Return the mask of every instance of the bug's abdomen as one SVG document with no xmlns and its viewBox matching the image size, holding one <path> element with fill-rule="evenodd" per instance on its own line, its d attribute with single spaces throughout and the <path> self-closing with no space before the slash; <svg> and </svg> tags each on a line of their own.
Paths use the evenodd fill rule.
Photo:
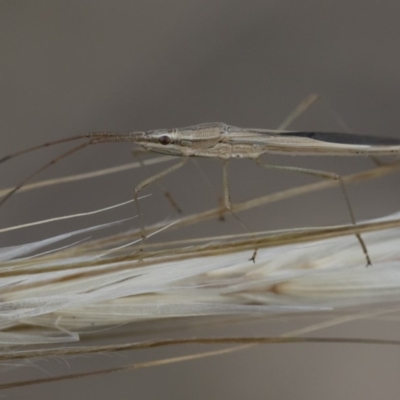
<svg viewBox="0 0 400 400">
<path fill-rule="evenodd" d="M 257 145 L 251 145 L 241 144 L 233 145 L 225 143 L 218 143 L 213 146 L 209 148 L 197 151 L 193 156 L 203 157 L 207 157 L 227 159 L 234 158 L 247 158 L 256 159 L 264 152 L 262 147 Z"/>
</svg>

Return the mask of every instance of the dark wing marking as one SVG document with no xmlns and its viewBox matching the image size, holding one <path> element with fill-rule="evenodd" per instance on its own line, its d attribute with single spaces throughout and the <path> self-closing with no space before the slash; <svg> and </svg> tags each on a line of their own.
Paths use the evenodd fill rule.
<svg viewBox="0 0 400 400">
<path fill-rule="evenodd" d="M 283 132 L 278 134 L 279 136 L 300 137 L 308 138 L 324 142 L 335 143 L 339 144 L 360 145 L 383 146 L 400 145 L 400 139 L 380 137 L 375 136 L 363 135 L 348 133 L 341 133 L 319 132 Z"/>
</svg>

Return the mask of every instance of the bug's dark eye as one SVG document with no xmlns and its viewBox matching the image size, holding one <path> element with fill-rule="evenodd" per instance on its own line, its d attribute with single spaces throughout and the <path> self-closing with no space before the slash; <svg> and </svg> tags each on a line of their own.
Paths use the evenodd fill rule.
<svg viewBox="0 0 400 400">
<path fill-rule="evenodd" d="M 171 140 L 169 136 L 165 135 L 164 135 L 160 137 L 159 136 L 158 142 L 159 140 L 159 143 L 163 145 L 167 145 L 171 143 Z"/>
</svg>

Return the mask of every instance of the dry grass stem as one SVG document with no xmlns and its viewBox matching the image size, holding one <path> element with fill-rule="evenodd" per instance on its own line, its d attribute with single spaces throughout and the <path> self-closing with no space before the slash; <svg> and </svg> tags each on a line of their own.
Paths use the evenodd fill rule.
<svg viewBox="0 0 400 400">
<path fill-rule="evenodd" d="M 398 310 L 395 306 L 400 298 L 400 213 L 359 224 L 267 232 L 147 243 L 143 246 L 140 240 L 140 229 L 79 243 L 79 237 L 121 222 L 93 226 L 36 242 L 0 249 L 0 341 L 2 361 L 134 350 L 178 344 L 240 344 L 240 347 L 203 353 L 203 357 L 240 349 L 257 344 L 296 343 L 359 343 L 400 345 L 398 341 L 348 338 L 299 337 L 330 326 L 364 318 L 397 317 Z M 323 322 L 276 337 L 243 337 L 175 338 L 173 331 L 163 330 L 161 321 L 170 321 L 177 326 L 187 318 L 213 323 L 216 318 L 240 320 L 271 317 L 304 318 L 316 314 L 325 317 Z M 104 329 L 123 325 L 136 326 L 146 322 L 151 324 L 150 331 L 168 334 L 168 339 L 122 343 L 117 343 L 113 335 L 109 333 L 107 345 L 90 345 L 85 339 L 91 331 L 100 336 Z M 235 213 L 276 201 L 335 186 L 338 182 L 324 181 L 286 190 L 234 205 Z M 165 229 L 176 229 L 219 216 L 220 209 L 213 209 L 147 228 L 147 233 L 154 235 Z M 390 164 L 345 177 L 347 183 L 379 177 L 399 169 L 399 164 Z M 135 369 L 198 358 L 192 355 L 106 370 L 102 373 L 126 369 Z M 373 261 L 373 266 L 366 269 L 364 256 L 353 234 L 362 233 Z M 256 263 L 249 261 L 254 246 L 258 248 Z M 106 211 L 116 206 L 81 214 L 83 215 Z M 77 218 L 79 214 L 54 219 Z M 0 233 L 23 226 L 4 228 Z M 45 185 L 37 183 L 29 187 L 38 188 Z M 78 342 L 79 346 L 59 347 Z M 110 173 L 122 169 L 118 167 L 105 172 Z M 8 384 L 0 387 L 11 387 L 18 384 Z M 62 246 L 58 250 L 48 246 Z M 62 178 L 62 182 L 75 178 Z M 53 180 L 44 184 L 58 183 Z M 61 379 L 56 377 L 44 381 Z"/>
</svg>

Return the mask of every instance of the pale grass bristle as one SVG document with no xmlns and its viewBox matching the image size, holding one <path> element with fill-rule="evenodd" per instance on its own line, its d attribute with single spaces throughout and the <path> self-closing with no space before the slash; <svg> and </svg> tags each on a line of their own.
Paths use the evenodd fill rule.
<svg viewBox="0 0 400 400">
<path fill-rule="evenodd" d="M 36 242 L 0 249 L 0 330 L 1 358 L 13 358 L 13 346 L 36 345 L 35 356 L 40 355 L 41 345 L 79 342 L 85 329 L 93 331 L 146 321 L 158 322 L 189 317 L 193 318 L 234 317 L 238 319 L 249 317 L 264 318 L 282 316 L 289 318 L 304 318 L 315 313 L 328 317 L 327 323 L 285 335 L 292 337 L 327 326 L 359 318 L 375 318 L 397 313 L 395 306 L 400 297 L 400 212 L 380 219 L 353 225 L 273 232 L 265 232 L 204 239 L 196 238 L 172 242 L 153 242 L 141 249 L 140 231 L 129 231 L 95 240 L 83 240 L 87 234 L 122 222 L 92 226 Z M 212 210 L 148 228 L 153 235 L 164 229 L 174 229 L 217 216 L 219 210 Z M 295 188 L 285 194 L 275 194 L 237 205 L 238 210 L 302 193 L 301 188 Z M 347 177 L 348 181 L 376 176 L 393 171 L 395 167 L 384 166 L 364 173 Z M 354 235 L 355 231 L 362 233 L 373 262 L 373 267 L 366 267 L 365 257 Z M 328 187 L 332 184 L 324 182 L 303 187 L 303 192 Z M 255 246 L 259 249 L 255 263 L 249 260 Z M 120 205 L 116 205 L 91 213 L 104 211 Z M 49 245 L 57 246 L 52 251 L 47 250 Z"/>
</svg>

